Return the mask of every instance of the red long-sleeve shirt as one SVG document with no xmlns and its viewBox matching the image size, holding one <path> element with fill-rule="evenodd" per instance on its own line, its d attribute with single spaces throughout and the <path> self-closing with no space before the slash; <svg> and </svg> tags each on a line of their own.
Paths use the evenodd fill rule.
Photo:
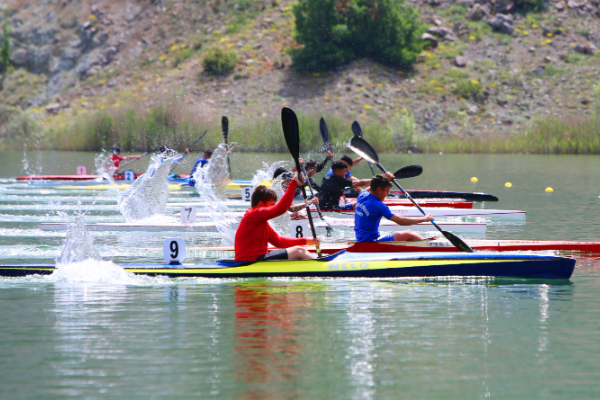
<svg viewBox="0 0 600 400">
<path fill-rule="evenodd" d="M 288 186 L 286 191 L 278 203 L 269 207 L 263 207 L 249 208 L 244 215 L 236 232 L 234 248 L 235 248 L 235 261 L 254 261 L 258 257 L 268 253 L 268 243 L 280 248 L 285 248 L 297 245 L 306 245 L 306 238 L 294 238 L 282 237 L 278 235 L 267 221 L 281 215 L 288 211 L 292 203 L 297 184 L 293 179 Z"/>
</svg>

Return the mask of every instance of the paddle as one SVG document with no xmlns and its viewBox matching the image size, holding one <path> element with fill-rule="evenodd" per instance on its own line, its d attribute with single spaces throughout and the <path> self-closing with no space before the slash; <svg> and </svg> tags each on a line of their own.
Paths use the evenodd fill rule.
<svg viewBox="0 0 600 400">
<path fill-rule="evenodd" d="M 323 221 L 326 223 L 326 229 L 328 234 L 332 232 L 334 230 L 333 229 L 329 223 L 325 220 L 323 215 L 322 214 L 319 204 L 315 204 L 316 208 L 321 219 Z M 302 170 L 304 174 L 306 177 L 307 181 L 311 194 L 311 196 L 315 197 L 314 192 L 308 174 L 305 169 L 302 165 Z"/>
<path fill-rule="evenodd" d="M 358 122 L 356 121 L 355 120 L 352 124 L 352 129 L 354 136 L 359 138 L 363 138 L 363 135 L 362 130 Z M 371 170 L 373 175 L 375 175 L 375 173 L 371 164 L 372 163 L 368 161 L 368 164 Z"/>
<path fill-rule="evenodd" d="M 294 111 L 287 107 L 283 107 L 281 114 L 283 130 L 287 146 L 294 160 L 298 174 L 302 173 L 299 161 L 299 151 L 300 145 L 298 121 Z M 303 185 L 301 185 L 301 189 L 303 196 L 311 229 L 312 235 L 315 240 L 317 239 L 311 212 L 308 203 L 305 189 Z M 318 257 L 321 257 L 321 252 L 319 244 L 315 243 Z"/>
<path fill-rule="evenodd" d="M 375 150 L 362 138 L 356 136 L 351 139 L 350 148 L 355 152 L 371 162 L 377 165 L 379 169 L 385 173 L 386 171 L 384 167 L 379 162 L 378 156 Z M 474 252 L 463 240 L 451 233 L 443 230 L 432 220 L 431 222 L 453 245 L 463 252 Z M 423 215 L 427 215 L 424 211 L 404 189 L 399 185 L 394 178 L 393 182 L 419 210 Z"/>
<path fill-rule="evenodd" d="M 115 174 L 129 165 L 139 160 L 148 154 L 153 152 L 157 149 L 151 149 L 140 155 L 140 157 L 127 162 L 119 166 L 115 172 Z"/>
<path fill-rule="evenodd" d="M 193 143 L 186 148 L 190 151 L 191 151 L 194 145 L 199 141 L 207 134 L 208 130 L 205 130 L 199 137 L 195 139 Z M 188 153 L 186 153 L 171 167 L 170 173 L 172 173 L 179 163 L 185 159 L 187 157 Z"/>
<path fill-rule="evenodd" d="M 423 168 L 419 165 L 410 165 L 401 168 L 394 173 L 395 178 L 398 179 L 403 179 L 415 177 L 421 175 Z"/>
<path fill-rule="evenodd" d="M 227 156 L 228 172 L 230 180 L 232 178 L 231 173 L 231 168 L 229 154 L 228 138 L 229 126 L 228 118 L 224 115 L 222 118 L 222 131 L 224 139 L 227 149 Z"/>
</svg>

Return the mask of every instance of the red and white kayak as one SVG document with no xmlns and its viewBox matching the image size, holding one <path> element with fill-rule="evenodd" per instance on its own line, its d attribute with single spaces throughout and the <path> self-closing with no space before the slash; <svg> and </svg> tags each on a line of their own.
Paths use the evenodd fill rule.
<svg viewBox="0 0 600 400">
<path fill-rule="evenodd" d="M 600 242 L 558 241 L 499 240 L 479 239 L 468 239 L 464 241 L 475 251 L 552 251 L 600 254 Z M 358 243 L 351 242 L 335 243 L 325 243 L 321 245 L 321 252 L 331 254 L 343 250 L 350 252 L 373 253 L 416 252 L 457 252 L 461 251 L 445 239 L 415 241 L 411 242 L 380 242 Z M 188 247 L 187 250 L 206 252 L 234 252 L 233 246 L 215 246 L 213 247 Z M 305 246 L 310 252 L 315 252 L 315 246 Z M 268 248 L 272 250 L 276 248 Z"/>
<path fill-rule="evenodd" d="M 426 213 L 430 213 L 434 218 L 443 217 L 480 217 L 492 219 L 513 220 L 519 220 L 524 221 L 526 218 L 526 212 L 521 210 L 481 209 L 467 209 L 440 207 L 438 208 L 425 207 L 423 209 Z M 423 215 L 416 207 L 394 206 L 390 206 L 390 210 L 396 214 L 407 217 L 418 217 Z M 322 209 L 321 211 L 329 216 L 334 216 L 345 217 L 354 215 L 354 211 L 336 210 L 326 210 Z"/>
<path fill-rule="evenodd" d="M 417 203 L 422 207 L 429 207 L 439 208 L 441 207 L 450 208 L 473 209 L 473 203 L 471 202 L 460 201 L 444 200 L 421 200 Z M 410 200 L 406 199 L 394 199 L 386 198 L 383 202 L 390 207 L 395 206 L 414 207 L 414 204 Z M 348 203 L 356 203 L 356 198 L 347 198 Z"/>
<path fill-rule="evenodd" d="M 29 176 L 21 176 L 16 178 L 17 181 L 90 181 L 102 179 L 100 175 L 31 175 Z M 119 181 L 126 180 L 126 174 L 115 174 L 113 177 L 115 181 Z M 134 179 L 136 179 L 143 174 L 134 174 Z"/>
</svg>

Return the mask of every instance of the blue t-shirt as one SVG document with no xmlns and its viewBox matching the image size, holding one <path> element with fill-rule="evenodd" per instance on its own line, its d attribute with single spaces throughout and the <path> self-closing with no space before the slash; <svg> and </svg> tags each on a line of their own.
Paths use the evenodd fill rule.
<svg viewBox="0 0 600 400">
<path fill-rule="evenodd" d="M 390 220 L 394 214 L 391 211 L 388 206 L 383 203 L 368 191 L 362 191 L 358 196 L 355 209 L 355 225 L 354 229 L 357 242 L 375 242 L 380 236 L 379 230 L 380 218 L 385 217 Z"/>
<path fill-rule="evenodd" d="M 348 171 L 345 176 L 346 179 L 348 179 L 352 176 L 350 172 L 350 171 Z M 331 168 L 330 168 L 326 174 L 327 175 L 333 175 L 333 172 Z"/>
</svg>

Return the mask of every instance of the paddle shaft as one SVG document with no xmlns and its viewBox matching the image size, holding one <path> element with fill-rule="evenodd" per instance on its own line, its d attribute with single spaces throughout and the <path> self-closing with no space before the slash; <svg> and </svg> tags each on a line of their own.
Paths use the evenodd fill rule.
<svg viewBox="0 0 600 400">
<path fill-rule="evenodd" d="M 193 143 L 186 148 L 189 150 L 190 152 L 194 145 L 204 137 L 208 131 L 209 130 L 205 130 L 199 137 L 195 139 Z M 187 157 L 188 153 L 187 153 L 182 156 L 182 157 L 178 162 L 171 167 L 170 172 L 171 173 L 174 171 L 177 166 L 182 161 Z"/>
<path fill-rule="evenodd" d="M 230 179 L 232 179 L 231 173 L 231 169 L 229 153 L 228 139 L 229 123 L 227 116 L 223 116 L 222 119 L 222 131 L 224 139 L 226 146 L 227 154 L 228 174 Z"/>
<path fill-rule="evenodd" d="M 301 185 L 301 189 L 303 196 L 307 212 L 310 227 L 313 238 L 315 241 L 315 246 L 318 257 L 322 256 L 319 243 L 315 240 L 317 239 L 316 232 L 313 221 L 311 211 L 309 206 L 305 189 L 304 185 Z"/>
<path fill-rule="evenodd" d="M 328 232 L 329 231 L 334 229 L 330 226 L 330 225 L 324 218 L 320 209 L 320 206 L 317 204 L 315 204 L 316 208 L 321 219 L 323 221 L 326 223 Z M 302 169 L 307 179 L 308 186 L 312 196 L 314 197 L 314 193 L 308 174 L 303 166 Z"/>
</svg>

